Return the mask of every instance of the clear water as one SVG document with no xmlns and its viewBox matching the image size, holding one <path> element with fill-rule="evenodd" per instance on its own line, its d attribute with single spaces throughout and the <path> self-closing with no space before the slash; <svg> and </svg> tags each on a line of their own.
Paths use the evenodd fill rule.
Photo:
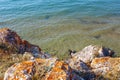
<svg viewBox="0 0 120 80">
<path fill-rule="evenodd" d="M 34 25 L 35 23 L 38 27 L 43 25 L 47 25 L 47 23 L 46 24 L 43 24 L 41 23 L 45 21 L 43 20 L 48 20 L 52 19 L 54 21 L 47 22 L 50 23 L 55 23 L 64 20 L 69 19 L 81 19 L 85 17 L 94 17 L 92 18 L 101 17 L 112 17 L 117 16 L 115 17 L 120 17 L 120 0 L 0 0 L 0 27 L 8 26 L 9 27 L 18 27 L 18 23 L 21 28 L 23 25 L 26 26 L 32 22 L 34 27 Z M 39 26 L 38 26 L 37 24 L 39 24 Z"/>
<path fill-rule="evenodd" d="M 44 48 L 42 45 L 52 40 L 54 41 L 57 37 L 58 39 L 58 35 L 60 35 L 59 40 L 62 36 L 63 37 L 66 35 L 76 34 L 80 34 L 84 36 L 87 36 L 88 41 L 86 42 L 92 41 L 92 39 L 95 43 L 99 43 L 104 45 L 107 41 L 109 41 L 109 43 L 105 44 L 106 45 L 112 47 L 112 45 L 117 46 L 117 48 L 120 48 L 120 0 L 0 0 L 0 27 L 8 27 L 12 29 L 17 31 L 23 38 L 28 40 L 33 43 L 37 44 L 43 47 Z M 93 40 L 94 37 L 95 39 L 98 40 L 97 42 Z M 119 49 L 115 49 L 118 50 L 116 51 L 120 53 Z M 79 40 L 77 37 L 76 40 Z M 50 46 L 55 46 L 53 45 L 52 45 Z M 91 36 L 93 36 L 93 37 L 90 37 Z"/>
</svg>

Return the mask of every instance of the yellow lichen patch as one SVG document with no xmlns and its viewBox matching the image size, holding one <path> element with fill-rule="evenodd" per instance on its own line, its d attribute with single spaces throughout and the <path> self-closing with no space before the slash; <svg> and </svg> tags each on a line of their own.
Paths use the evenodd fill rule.
<svg viewBox="0 0 120 80">
<path fill-rule="evenodd" d="M 50 72 L 46 75 L 45 80 L 67 80 L 67 75 L 68 69 L 69 69 L 67 64 L 62 61 L 57 61 L 55 65 Z"/>
<path fill-rule="evenodd" d="M 28 74 L 34 74 L 34 70 L 33 72 L 34 66 L 34 62 L 30 61 L 24 61 L 24 62 L 17 64 L 16 64 L 12 66 L 13 70 L 11 70 L 11 71 L 14 71 L 13 76 L 12 77 L 8 77 L 8 80 L 21 80 L 19 79 L 25 80 L 29 77 L 31 76 Z M 9 73 L 10 71 L 10 70 L 8 70 Z"/>
</svg>

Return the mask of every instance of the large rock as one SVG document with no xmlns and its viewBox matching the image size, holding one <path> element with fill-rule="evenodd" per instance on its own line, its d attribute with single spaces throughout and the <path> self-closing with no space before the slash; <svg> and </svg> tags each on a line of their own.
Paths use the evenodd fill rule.
<svg viewBox="0 0 120 80">
<path fill-rule="evenodd" d="M 74 69 L 76 70 L 85 71 L 89 71 L 90 70 L 88 66 L 89 66 L 91 62 L 94 58 L 99 57 L 111 56 L 115 53 L 113 51 L 107 48 L 96 46 L 90 45 L 84 48 L 84 49 L 79 52 L 72 54 L 72 58 L 68 60 L 69 65 Z"/>
<path fill-rule="evenodd" d="M 37 59 L 29 61 L 25 61 L 20 63 L 17 63 L 12 66 L 9 68 L 8 69 L 5 73 L 4 80 L 85 80 L 79 76 L 76 74 L 75 74 L 74 70 L 72 70 L 68 64 L 63 61 L 58 61 L 57 58 L 50 58 L 48 59 Z"/>
<path fill-rule="evenodd" d="M 45 75 L 44 70 L 46 72 L 50 70 L 48 69 L 51 69 L 54 65 L 57 59 L 58 58 L 51 58 L 49 59 L 37 59 L 33 60 L 35 59 L 28 61 L 24 61 L 20 63 L 17 63 L 13 65 L 9 68 L 8 69 L 5 73 L 4 78 L 4 80 L 32 80 L 32 79 L 37 77 L 37 78 L 43 74 L 44 73 Z"/>
<path fill-rule="evenodd" d="M 26 53 L 24 56 L 24 58 L 28 58 L 32 60 L 29 61 L 24 61 L 20 63 L 17 63 L 10 67 L 5 73 L 4 80 L 107 80 L 119 80 L 120 78 L 120 58 L 115 58 L 107 57 L 105 56 L 110 56 L 112 55 L 108 53 L 111 53 L 110 49 L 106 48 L 102 48 L 90 45 L 82 50 L 82 51 L 77 53 L 73 55 L 71 59 L 65 62 L 64 61 L 60 61 L 56 58 L 42 59 L 38 58 L 40 59 L 29 58 L 32 56 L 30 54 Z M 107 52 L 108 55 L 106 55 L 106 50 Z M 103 49 L 105 49 L 105 53 L 104 51 Z M 83 59 L 86 58 L 88 59 Z M 89 57 L 86 57 L 87 56 Z"/>
<path fill-rule="evenodd" d="M 96 46 L 90 45 L 86 47 L 83 49 L 83 50 L 72 55 L 72 60 L 76 62 L 83 61 L 85 63 L 89 63 L 96 57 L 100 57 L 111 56 L 115 53 L 113 51 L 108 48 Z"/>
<path fill-rule="evenodd" d="M 103 57 L 101 58 L 97 58 L 93 59 L 92 63 L 91 64 L 92 71 L 99 77 L 97 78 L 103 78 L 113 80 L 119 80 L 120 78 L 120 58 L 113 58 L 107 57 Z"/>
<path fill-rule="evenodd" d="M 41 48 L 40 50 L 39 46 L 31 44 L 27 41 L 26 40 L 22 40 L 19 35 L 15 32 L 7 28 L 1 28 L 0 31 L 0 49 L 4 50 L 3 53 L 0 53 L 1 54 L 8 53 L 15 53 L 16 52 L 17 53 L 24 54 L 24 52 L 28 52 L 33 53 L 31 54 L 35 57 L 39 57 L 43 58 L 50 57 L 46 55 L 48 54 L 43 54 L 45 53 L 41 52 Z"/>
<path fill-rule="evenodd" d="M 22 80 L 31 80 L 32 79 L 31 76 L 33 76 L 35 72 L 35 69 L 34 64 L 35 66 L 34 62 L 30 61 L 26 61 L 24 62 L 17 64 L 19 63 L 17 63 L 12 66 L 9 68 L 8 69 L 5 74 L 4 79 L 5 80 L 19 80 L 17 79 Z"/>
<path fill-rule="evenodd" d="M 113 51 L 107 48 L 103 47 L 96 46 L 90 45 L 86 47 L 81 51 L 73 54 L 72 53 L 72 57 L 71 60 L 70 58 L 68 62 L 71 68 L 75 70 L 77 71 L 75 72 L 78 72 L 80 76 L 81 76 L 86 80 L 90 80 L 88 79 L 93 80 L 95 78 L 95 74 L 93 73 L 91 69 L 90 64 L 94 58 L 99 57 L 111 56 L 115 53 Z"/>
</svg>

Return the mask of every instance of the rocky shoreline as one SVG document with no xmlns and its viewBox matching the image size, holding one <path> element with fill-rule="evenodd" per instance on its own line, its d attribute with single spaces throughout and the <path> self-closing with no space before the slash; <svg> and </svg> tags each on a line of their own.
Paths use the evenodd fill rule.
<svg viewBox="0 0 120 80">
<path fill-rule="evenodd" d="M 4 66 L 6 70 L 4 71 L 2 71 L 3 67 L 0 67 L 0 73 L 4 72 L 4 79 L 2 75 L 1 78 L 2 76 L 1 80 L 44 80 L 119 80 L 120 78 L 120 58 L 118 57 L 113 57 L 115 53 L 113 50 L 101 46 L 91 45 L 85 47 L 85 48 L 78 52 L 72 53 L 70 53 L 71 57 L 71 58 L 68 59 L 63 61 L 64 60 L 59 60 L 58 58 L 45 53 L 46 52 L 43 52 L 39 46 L 31 44 L 28 41 L 21 39 L 19 35 L 15 32 L 7 28 L 1 28 L 0 31 L 0 57 L 1 59 L 0 63 L 1 65 L 5 64 L 10 60 L 14 61 L 11 65 L 7 66 Z M 11 56 L 14 54 L 21 55 L 21 57 L 19 58 L 15 56 L 16 57 Z M 19 59 L 18 62 L 14 62 L 18 60 L 16 59 Z M 9 60 L 8 57 L 5 57 L 9 55 Z"/>
</svg>

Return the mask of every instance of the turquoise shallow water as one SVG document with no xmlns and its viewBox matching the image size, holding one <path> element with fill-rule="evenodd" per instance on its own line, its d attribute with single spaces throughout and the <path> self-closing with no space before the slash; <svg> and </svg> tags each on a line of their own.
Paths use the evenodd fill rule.
<svg viewBox="0 0 120 80">
<path fill-rule="evenodd" d="M 120 49 L 119 51 L 120 45 L 120 0 L 0 0 L 0 27 L 8 27 L 18 32 L 19 35 L 23 38 L 31 42 L 32 43 L 37 44 L 44 49 L 54 53 L 65 53 L 67 49 L 67 47 L 70 48 L 78 50 L 86 46 L 86 45 L 93 44 L 103 45 L 109 47 L 113 49 L 118 53 L 120 53 Z M 77 46 L 72 46 L 75 45 Z"/>
<path fill-rule="evenodd" d="M 120 17 L 120 0 L 0 0 L 0 27 L 8 26 L 9 27 L 27 26 L 28 25 L 32 22 L 34 27 L 36 23 L 36 26 L 40 25 L 41 26 L 51 23 L 55 23 L 61 21 L 73 19 L 82 19 L 86 17 L 91 17 L 95 18 L 102 17 Z M 46 20 L 50 20 L 50 23 L 49 21 L 47 22 Z M 51 21 L 52 20 L 54 21 Z M 43 23 L 44 22 L 46 23 Z M 20 25 L 17 25 L 18 24 Z"/>
</svg>

